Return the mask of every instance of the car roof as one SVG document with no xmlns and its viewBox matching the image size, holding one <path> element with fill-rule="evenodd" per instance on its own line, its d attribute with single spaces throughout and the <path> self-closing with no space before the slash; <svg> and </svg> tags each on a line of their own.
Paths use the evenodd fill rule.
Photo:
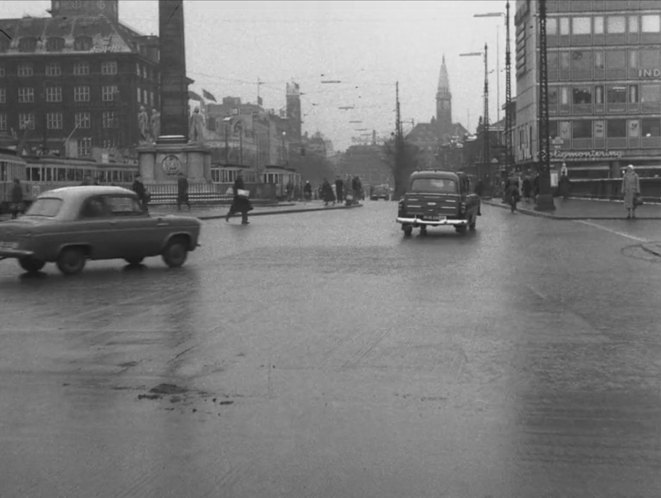
<svg viewBox="0 0 661 498">
<path fill-rule="evenodd" d="M 459 176 L 457 173 L 449 171 L 431 170 L 425 170 L 421 171 L 414 171 L 410 176 L 411 181 L 416 178 L 441 178 L 452 179 L 457 180 Z"/>
<path fill-rule="evenodd" d="M 76 186 L 62 187 L 46 191 L 40 194 L 39 197 L 54 197 L 71 199 L 74 198 L 85 198 L 91 195 L 130 194 L 136 195 L 133 191 L 122 187 L 114 186 L 102 186 L 90 185 L 88 186 Z"/>
</svg>

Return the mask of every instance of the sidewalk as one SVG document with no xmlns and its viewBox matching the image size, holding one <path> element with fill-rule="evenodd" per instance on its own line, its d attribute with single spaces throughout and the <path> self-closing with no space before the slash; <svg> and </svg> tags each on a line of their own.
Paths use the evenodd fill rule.
<svg viewBox="0 0 661 498">
<path fill-rule="evenodd" d="M 562 220 L 614 220 L 626 218 L 626 212 L 622 201 L 615 201 L 591 199 L 570 198 L 565 200 L 561 198 L 554 198 L 555 211 L 536 211 L 533 201 L 522 201 L 518 203 L 517 208 L 520 213 L 535 216 L 545 217 Z M 636 219 L 653 220 L 661 220 L 661 203 L 646 203 L 636 209 Z M 483 199 L 483 203 L 504 208 L 510 209 L 509 205 L 497 198 Z"/>
</svg>

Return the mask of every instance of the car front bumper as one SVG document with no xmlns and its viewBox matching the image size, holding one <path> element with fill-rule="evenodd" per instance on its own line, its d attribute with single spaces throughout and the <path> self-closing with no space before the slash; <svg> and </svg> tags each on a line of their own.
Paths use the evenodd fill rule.
<svg viewBox="0 0 661 498">
<path fill-rule="evenodd" d="M 0 248 L 0 259 L 13 258 L 20 258 L 33 256 L 35 252 L 31 251 L 18 249 L 6 248 Z"/>
<path fill-rule="evenodd" d="M 456 219 L 448 218 L 437 220 L 427 220 L 416 217 L 397 217 L 396 220 L 397 223 L 415 226 L 443 226 L 448 225 L 457 226 L 468 225 L 468 220 L 464 219 Z"/>
</svg>

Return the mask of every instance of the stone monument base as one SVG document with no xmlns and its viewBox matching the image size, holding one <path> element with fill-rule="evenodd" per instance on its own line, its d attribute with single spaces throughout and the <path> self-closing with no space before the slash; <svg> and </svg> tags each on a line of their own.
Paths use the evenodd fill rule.
<svg viewBox="0 0 661 498">
<path fill-rule="evenodd" d="M 211 174 L 210 170 L 211 160 L 211 151 L 203 145 L 198 143 L 182 143 L 182 137 L 175 137 L 161 136 L 157 143 L 140 145 L 137 149 L 139 158 L 139 170 L 145 184 L 153 184 L 176 183 L 180 171 L 189 181 L 200 182 L 211 182 Z"/>
</svg>

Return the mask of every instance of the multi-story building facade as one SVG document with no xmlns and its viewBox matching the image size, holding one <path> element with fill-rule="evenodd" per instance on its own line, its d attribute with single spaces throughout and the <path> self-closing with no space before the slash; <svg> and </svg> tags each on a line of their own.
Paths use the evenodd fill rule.
<svg viewBox="0 0 661 498">
<path fill-rule="evenodd" d="M 559 168 L 564 162 L 571 177 L 619 177 L 621 168 L 632 162 L 646 174 L 654 174 L 655 167 L 661 174 L 661 3 L 655 0 L 547 0 L 547 38 L 548 98 L 552 163 Z M 534 0 L 518 0 L 516 6 L 516 123 L 513 140 L 516 164 L 521 169 L 534 169 L 538 161 L 539 64 L 539 2 Z"/>
<path fill-rule="evenodd" d="M 105 151 L 118 158 L 132 157 L 132 151 L 139 141 L 138 114 L 142 105 L 148 111 L 159 106 L 158 37 L 142 36 L 118 21 L 118 0 L 107 0 L 103 2 L 52 0 L 50 18 L 3 19 L 0 23 L 4 34 L 0 34 L 0 132 L 12 132 L 24 154 L 54 154 L 73 157 L 92 157 L 94 152 Z"/>
</svg>

